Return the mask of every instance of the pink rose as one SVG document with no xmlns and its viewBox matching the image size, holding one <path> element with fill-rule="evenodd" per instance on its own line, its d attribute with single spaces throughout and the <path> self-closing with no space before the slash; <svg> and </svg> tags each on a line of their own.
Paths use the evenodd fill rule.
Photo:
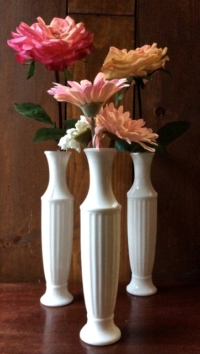
<svg viewBox="0 0 200 354">
<path fill-rule="evenodd" d="M 22 21 L 17 29 L 17 33 L 12 32 L 13 39 L 7 41 L 8 45 L 17 51 L 16 58 L 18 62 L 23 63 L 27 60 L 37 61 L 42 63 L 50 70 L 59 71 L 70 65 L 73 65 L 75 61 L 82 59 L 94 49 L 92 42 L 93 38 L 93 34 L 90 34 L 85 28 L 83 23 L 75 24 L 74 20 L 69 15 L 65 19 L 55 18 L 51 21 L 50 25 L 46 25 L 42 18 L 37 18 L 38 22 L 31 25 L 30 27 Z"/>
<path fill-rule="evenodd" d="M 165 61 L 170 59 L 166 56 L 167 50 L 166 46 L 164 49 L 158 48 L 156 42 L 152 45 L 144 45 L 143 47 L 128 51 L 128 53 L 126 49 L 120 50 L 111 46 L 108 54 L 101 69 L 107 79 L 122 78 L 127 78 L 130 76 L 145 76 L 150 73 L 165 66 Z"/>
</svg>

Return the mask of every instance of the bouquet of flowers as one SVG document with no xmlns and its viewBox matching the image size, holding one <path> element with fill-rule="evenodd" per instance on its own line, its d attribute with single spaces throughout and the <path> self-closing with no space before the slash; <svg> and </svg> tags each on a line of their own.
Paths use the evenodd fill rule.
<svg viewBox="0 0 200 354">
<path fill-rule="evenodd" d="M 68 16 L 64 19 L 54 18 L 49 25 L 46 25 L 42 18 L 38 17 L 37 22 L 29 26 L 22 22 L 16 30 L 18 32 L 12 32 L 12 39 L 8 40 L 8 45 L 16 51 L 16 60 L 22 64 L 29 63 L 28 79 L 33 76 L 36 62 L 40 62 L 49 70 L 55 71 L 55 82 L 53 87 L 47 92 L 58 101 L 59 123 L 58 127 L 41 106 L 30 102 L 15 104 L 15 108 L 19 113 L 28 117 L 50 125 L 50 128 L 42 128 L 38 130 L 34 138 L 35 142 L 55 139 L 62 150 L 73 148 L 80 152 L 81 147 L 94 147 L 98 149 L 103 146 L 114 146 L 119 151 L 129 151 L 133 152 L 140 151 L 161 152 L 165 150 L 165 146 L 184 133 L 188 127 L 188 122 L 177 121 L 166 124 L 156 133 L 146 126 L 142 116 L 142 108 L 140 91 L 157 71 L 169 72 L 165 69 L 165 63 L 170 59 L 167 55 L 167 48 L 158 48 L 156 43 L 129 51 L 125 49 L 121 50 L 111 46 L 99 73 L 94 78 L 93 83 L 85 79 L 79 83 L 71 80 L 71 76 L 68 67 L 72 65 L 78 60 L 83 60 L 94 48 L 93 43 L 93 35 L 88 32 L 82 23 L 76 24 L 72 18 Z M 138 94 L 139 118 L 135 120 L 130 117 L 130 113 L 124 110 L 123 106 L 118 104 L 128 89 L 134 84 Z M 63 119 L 62 115 L 61 102 L 73 104 L 81 108 L 83 114 L 77 119 Z M 62 71 L 65 76 L 66 85 L 60 85 L 59 75 Z M 109 100 L 115 94 L 115 104 Z"/>
</svg>

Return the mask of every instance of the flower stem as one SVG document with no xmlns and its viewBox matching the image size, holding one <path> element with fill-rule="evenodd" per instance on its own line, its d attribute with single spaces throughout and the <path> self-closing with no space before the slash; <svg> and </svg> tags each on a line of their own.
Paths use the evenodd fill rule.
<svg viewBox="0 0 200 354">
<path fill-rule="evenodd" d="M 92 142 L 92 146 L 95 147 L 96 147 L 95 144 L 94 139 L 93 139 L 95 135 L 95 118 L 103 104 L 103 102 L 91 102 L 81 106 L 80 107 L 83 112 L 85 117 L 87 117 L 91 118 L 91 126 Z"/>
<path fill-rule="evenodd" d="M 62 115 L 62 106 L 61 102 L 57 102 L 58 104 L 58 120 L 59 118 L 58 123 L 58 128 L 61 129 L 62 127 L 62 120 L 63 122 Z M 56 83 L 60 83 L 59 72 L 57 71 L 55 71 L 55 75 Z"/>
<path fill-rule="evenodd" d="M 95 134 L 95 122 L 94 118 L 91 118 L 91 126 L 92 140 L 92 146 L 95 147 L 95 143 L 93 139 Z"/>
<path fill-rule="evenodd" d="M 138 101 L 138 106 L 139 114 L 139 118 L 142 118 L 142 108 L 141 93 L 141 89 L 139 80 L 135 79 L 137 80 L 135 80 L 137 93 Z"/>
</svg>

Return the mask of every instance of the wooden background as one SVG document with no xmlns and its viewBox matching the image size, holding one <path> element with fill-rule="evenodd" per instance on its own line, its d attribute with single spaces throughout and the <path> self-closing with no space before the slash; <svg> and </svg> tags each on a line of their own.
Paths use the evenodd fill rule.
<svg viewBox="0 0 200 354">
<path fill-rule="evenodd" d="M 163 124 L 175 120 L 186 120 L 192 122 L 188 132 L 169 147 L 167 156 L 155 156 L 152 167 L 152 178 L 153 184 L 158 193 L 158 229 L 155 265 L 153 275 L 156 285 L 161 286 L 191 285 L 200 282 L 200 227 L 199 192 L 200 162 L 199 139 L 200 124 L 199 117 L 200 108 L 199 99 L 199 63 L 200 49 L 199 42 L 200 26 L 199 22 L 200 4 L 198 0 L 168 0 L 164 2 L 141 0 L 121 2 L 79 0 L 59 1 L 8 0 L 0 3 L 0 19 L 2 24 L 0 35 L 0 84 L 1 92 L 0 129 L 1 133 L 0 146 L 1 157 L 0 166 L 0 282 L 44 282 L 41 252 L 40 215 L 40 198 L 46 190 L 48 179 L 48 169 L 44 151 L 57 149 L 55 143 L 49 142 L 35 144 L 31 142 L 36 131 L 41 125 L 21 116 L 14 111 L 13 103 L 30 101 L 41 104 L 55 121 L 57 116 L 55 100 L 46 93 L 54 80 L 53 74 L 38 63 L 33 79 L 26 80 L 27 68 L 17 63 L 14 58 L 14 51 L 6 45 L 6 41 L 11 38 L 10 32 L 22 21 L 32 25 L 40 15 L 48 24 L 53 17 L 65 17 L 67 13 L 77 22 L 82 21 L 90 32 L 94 33 L 95 51 L 88 57 L 86 62 L 77 63 L 71 70 L 75 80 L 87 79 L 92 80 L 96 76 L 111 45 L 121 49 L 125 48 L 129 50 L 135 47 L 157 42 L 159 47 L 169 47 L 170 62 L 167 66 L 173 76 L 158 74 L 142 93 L 144 118 L 155 131 Z M 88 168 L 84 154 L 73 153 L 68 169 L 68 185 L 75 198 L 74 237 L 72 265 L 70 275 L 70 282 L 81 281 L 79 234 L 80 229 L 79 206 L 86 196 L 88 185 Z M 120 281 L 128 282 L 130 275 L 127 246 L 126 211 L 126 194 L 132 184 L 132 163 L 128 153 L 119 153 L 115 161 L 113 175 L 114 192 L 123 209 L 122 216 Z M 130 91 L 124 101 L 125 108 L 135 114 L 138 108 L 133 106 L 134 92 Z M 82 112 L 68 105 L 68 117 L 76 117 Z"/>
</svg>

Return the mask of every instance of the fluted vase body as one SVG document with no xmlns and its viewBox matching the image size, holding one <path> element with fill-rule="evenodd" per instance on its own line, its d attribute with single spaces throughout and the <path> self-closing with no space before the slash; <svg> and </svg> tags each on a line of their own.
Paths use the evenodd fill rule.
<svg viewBox="0 0 200 354">
<path fill-rule="evenodd" d="M 46 291 L 40 300 L 43 305 L 50 306 L 61 306 L 69 304 L 73 300 L 73 296 L 69 293 L 67 284 L 70 269 L 72 250 L 73 228 L 73 216 L 74 200 L 68 188 L 66 180 L 66 170 L 69 158 L 71 153 L 62 151 L 46 151 L 45 154 L 48 162 L 49 172 L 49 183 L 46 191 L 41 198 L 41 222 L 42 244 L 42 248 L 43 264 L 46 282 Z"/>
<path fill-rule="evenodd" d="M 128 237 L 128 242 L 129 256 L 131 271 L 131 280 L 127 287 L 127 292 L 134 295 L 143 296 L 153 295 L 157 290 L 152 281 L 152 272 L 154 263 L 156 243 L 157 219 L 157 194 L 152 185 L 150 176 L 152 160 L 155 154 L 146 152 L 144 153 L 131 153 L 134 167 L 134 182 L 127 194 L 127 215 Z"/>
<path fill-rule="evenodd" d="M 120 247 L 120 229 L 121 207 L 115 198 L 112 189 L 112 167 L 114 158 L 116 154 L 116 150 L 111 148 L 98 150 L 94 149 L 85 149 L 85 153 L 89 164 L 90 184 L 88 194 L 84 202 L 80 207 L 81 213 L 81 257 L 82 273 L 84 296 L 87 313 L 87 322 L 80 332 L 80 337 L 84 342 L 94 345 L 107 345 L 118 341 L 121 335 L 119 328 L 114 324 L 114 311 L 116 300 L 118 286 Z"/>
</svg>

